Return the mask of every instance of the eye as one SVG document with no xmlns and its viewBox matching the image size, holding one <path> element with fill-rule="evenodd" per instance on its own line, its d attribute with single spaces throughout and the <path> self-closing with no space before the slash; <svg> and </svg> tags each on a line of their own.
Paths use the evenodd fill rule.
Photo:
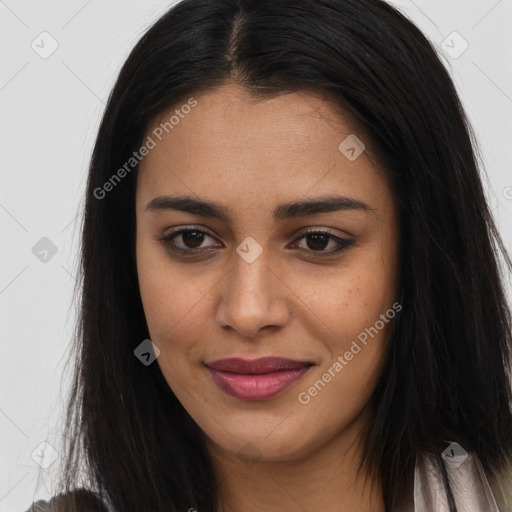
<svg viewBox="0 0 512 512">
<path fill-rule="evenodd" d="M 186 256 L 192 256 L 196 254 L 209 251 L 213 246 L 203 246 L 206 239 L 210 238 L 214 240 L 213 236 L 209 235 L 206 231 L 195 228 L 181 228 L 159 239 L 160 242 L 165 246 L 167 250 L 174 254 Z M 343 238 L 326 231 L 316 230 L 310 230 L 294 241 L 292 245 L 303 239 L 306 241 L 306 247 L 298 247 L 299 250 L 308 252 L 320 257 L 327 256 L 340 252 L 354 245 L 356 241 Z M 329 250 L 325 250 L 330 244 L 335 246 Z"/>
<path fill-rule="evenodd" d="M 203 252 L 210 247 L 200 247 L 204 242 L 205 238 L 214 238 L 206 232 L 195 228 L 183 228 L 178 230 L 177 230 L 172 233 L 161 238 L 159 240 L 170 252 L 185 255 L 191 255 L 199 252 Z"/>
<path fill-rule="evenodd" d="M 300 240 L 306 240 L 306 249 L 299 247 L 302 250 L 306 250 L 307 252 L 316 253 L 315 256 L 323 257 L 338 253 L 356 244 L 355 241 L 350 239 L 343 238 L 326 231 L 310 230 L 297 239 L 294 243 Z M 331 243 L 335 246 L 330 250 L 324 250 Z"/>
</svg>

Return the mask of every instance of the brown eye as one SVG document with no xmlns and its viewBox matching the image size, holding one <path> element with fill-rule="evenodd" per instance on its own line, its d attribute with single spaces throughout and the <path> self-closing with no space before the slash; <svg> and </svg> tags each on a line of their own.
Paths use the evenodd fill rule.
<svg viewBox="0 0 512 512">
<path fill-rule="evenodd" d="M 213 240 L 215 239 L 205 231 L 193 228 L 182 228 L 158 240 L 172 253 L 184 256 L 193 256 L 203 252 L 207 252 L 216 246 L 203 245 L 209 238 Z M 309 231 L 304 234 L 294 242 L 295 246 L 299 240 L 306 240 L 305 247 L 296 247 L 299 249 L 313 254 L 320 257 L 332 255 L 340 252 L 354 245 L 356 241 L 339 237 L 329 232 L 321 231 Z"/>
<path fill-rule="evenodd" d="M 309 252 L 318 253 L 318 256 L 325 256 L 334 254 L 342 251 L 354 245 L 356 241 L 339 237 L 328 232 L 320 231 L 309 231 L 296 240 L 306 240 L 306 247 L 298 247 L 299 249 L 303 249 Z M 329 245 L 330 241 L 335 248 L 330 250 L 325 250 Z"/>
<path fill-rule="evenodd" d="M 185 245 L 189 248 L 194 249 L 199 247 L 203 242 L 205 237 L 204 233 L 197 231 L 190 231 L 181 233 L 182 240 Z"/>
<path fill-rule="evenodd" d="M 205 240 L 209 238 L 213 239 L 214 238 L 204 231 L 190 228 L 185 228 L 176 231 L 160 239 L 160 240 L 167 249 L 172 252 L 186 255 L 201 252 L 210 248 L 209 246 L 205 247 L 201 247 Z"/>
</svg>

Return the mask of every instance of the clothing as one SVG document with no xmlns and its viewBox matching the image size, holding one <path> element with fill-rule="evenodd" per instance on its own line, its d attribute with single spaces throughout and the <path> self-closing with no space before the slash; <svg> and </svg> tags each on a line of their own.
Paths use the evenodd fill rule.
<svg viewBox="0 0 512 512">
<path fill-rule="evenodd" d="M 458 512 L 512 512 L 512 502 L 501 492 L 495 496 L 477 456 L 473 454 L 467 454 L 467 458 L 458 466 L 443 462 L 457 508 Z M 448 500 L 444 487 L 441 469 L 436 466 L 434 459 L 430 456 L 425 456 L 417 461 L 415 469 L 414 486 L 414 507 L 411 512 L 449 512 Z M 509 475 L 509 493 L 512 488 L 512 476 Z M 497 497 L 501 501 L 498 507 Z"/>
<path fill-rule="evenodd" d="M 478 457 L 474 454 L 467 454 L 467 458 L 457 466 L 443 460 L 443 464 L 451 486 L 458 512 L 512 512 L 512 465 L 504 470 L 501 475 L 490 483 L 487 478 Z M 431 455 L 425 455 L 417 459 L 414 476 L 413 503 L 402 511 L 396 512 L 449 512 L 448 500 L 444 488 L 442 473 L 435 460 Z M 81 501 L 85 507 L 79 511 L 87 512 L 116 512 L 112 507 L 102 504 L 95 498 Z M 50 502 L 41 500 L 34 504 L 25 512 L 54 512 L 56 501 L 62 497 L 53 498 Z"/>
<path fill-rule="evenodd" d="M 60 494 L 52 498 L 50 501 L 40 500 L 32 504 L 30 508 L 25 512 L 55 512 L 58 506 L 59 512 L 67 512 L 72 510 L 74 512 L 116 512 L 113 508 L 103 503 L 91 492 L 84 489 L 80 489 L 67 494 Z"/>
</svg>

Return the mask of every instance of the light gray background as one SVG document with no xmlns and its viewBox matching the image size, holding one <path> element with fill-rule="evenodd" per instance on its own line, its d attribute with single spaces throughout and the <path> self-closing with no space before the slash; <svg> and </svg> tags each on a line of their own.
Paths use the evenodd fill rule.
<svg viewBox="0 0 512 512">
<path fill-rule="evenodd" d="M 104 105 L 122 63 L 147 27 L 174 3 L 158 0 L 46 0 L 0 0 L 0 40 L 2 48 L 0 74 L 0 164 L 2 184 L 0 188 L 0 222 L 2 238 L 0 285 L 1 338 L 0 409 L 0 512 L 22 512 L 36 499 L 49 499 L 59 462 L 44 471 L 30 456 L 42 442 L 49 442 L 58 452 L 63 402 L 68 388 L 70 368 L 64 368 L 76 315 L 71 296 L 75 282 L 81 208 L 88 162 Z M 393 2 L 421 28 L 443 53 L 474 127 L 481 147 L 487 175 L 484 179 L 490 202 L 506 245 L 510 249 L 512 238 L 512 174 L 510 166 L 512 154 L 511 130 L 512 108 L 512 0 L 401 0 Z M 44 263 L 33 254 L 32 248 L 43 237 L 48 237 L 57 248 L 56 254 Z M 58 44 L 57 50 L 45 60 L 31 47 L 32 43 L 42 52 L 51 49 L 52 40 L 40 34 L 45 30 Z M 464 43 L 454 32 L 458 32 L 470 46 L 456 58 Z"/>
</svg>

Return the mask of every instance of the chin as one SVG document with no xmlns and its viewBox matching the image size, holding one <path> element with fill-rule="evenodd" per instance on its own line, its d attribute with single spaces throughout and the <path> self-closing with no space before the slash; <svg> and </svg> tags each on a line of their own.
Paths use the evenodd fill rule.
<svg viewBox="0 0 512 512">
<path fill-rule="evenodd" d="M 205 431 L 210 440 L 222 450 L 235 456 L 261 462 L 283 462 L 301 459 L 316 449 L 323 441 L 321 433 L 316 436 L 309 433 L 305 436 L 305 432 L 295 423 L 287 423 L 281 419 L 274 421 L 271 426 L 263 428 L 253 420 L 247 421 L 237 420 L 223 424 L 225 429 L 221 428 L 211 432 Z"/>
</svg>

